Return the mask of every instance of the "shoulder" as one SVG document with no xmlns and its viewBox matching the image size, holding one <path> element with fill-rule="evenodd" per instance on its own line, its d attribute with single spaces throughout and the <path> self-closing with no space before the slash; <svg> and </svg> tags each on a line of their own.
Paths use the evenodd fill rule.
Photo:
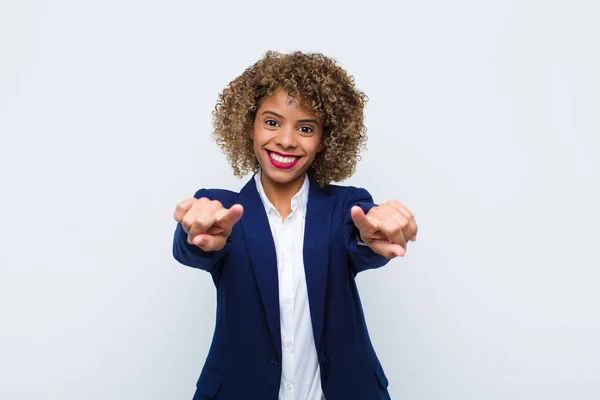
<svg viewBox="0 0 600 400">
<path fill-rule="evenodd" d="M 203 198 L 207 198 L 211 200 L 216 200 L 222 203 L 224 207 L 229 207 L 237 202 L 239 194 L 236 192 L 224 189 L 201 188 L 203 189 L 198 189 L 194 195 L 195 199 Z"/>
<path fill-rule="evenodd" d="M 339 201 L 344 202 L 368 201 L 372 201 L 372 197 L 370 193 L 365 189 L 360 187 L 329 184 L 321 189 L 327 196 L 331 196 L 335 197 Z"/>
</svg>

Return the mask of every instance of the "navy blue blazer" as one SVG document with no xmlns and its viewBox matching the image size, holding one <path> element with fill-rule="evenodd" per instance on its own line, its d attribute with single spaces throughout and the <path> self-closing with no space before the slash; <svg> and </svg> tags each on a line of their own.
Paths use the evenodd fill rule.
<svg viewBox="0 0 600 400">
<path fill-rule="evenodd" d="M 239 194 L 231 191 L 218 189 L 200 189 L 194 198 L 204 197 L 220 201 L 226 209 L 237 203 L 245 207 L 241 221 L 235 224 L 224 248 L 215 252 L 205 252 L 187 242 L 187 235 L 179 223 L 174 234 L 173 257 L 182 264 L 207 271 L 211 274 L 217 291 L 216 325 L 211 346 L 197 383 L 197 388 L 193 400 L 207 399 L 230 400 L 278 400 L 281 375 L 281 346 L 277 264 L 274 243 L 265 209 L 257 191 L 254 179 L 250 179 Z M 321 188 L 311 178 L 307 209 L 303 252 L 310 311 L 324 394 L 327 400 L 364 400 L 389 399 L 387 379 L 370 340 L 355 280 L 356 273 L 386 265 L 388 259 L 357 243 L 357 230 L 350 216 L 351 207 L 358 204 L 366 213 L 374 204 L 371 196 L 365 189 L 332 185 Z"/>
</svg>

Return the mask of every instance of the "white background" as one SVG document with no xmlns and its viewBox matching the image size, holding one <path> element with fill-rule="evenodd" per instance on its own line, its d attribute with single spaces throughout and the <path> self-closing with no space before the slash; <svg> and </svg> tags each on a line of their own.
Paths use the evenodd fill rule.
<svg viewBox="0 0 600 400">
<path fill-rule="evenodd" d="M 241 188 L 247 179 L 237 180 L 211 137 L 211 112 L 221 89 L 269 50 L 321 52 L 338 60 L 370 98 L 365 114 L 370 140 L 356 174 L 344 184 L 366 187 L 379 203 L 394 197 L 413 210 L 420 228 L 417 243 L 410 243 L 407 256 L 390 262 L 385 268 L 363 273 L 357 278 L 372 338 L 389 379 L 392 398 L 410 400 L 600 399 L 600 258 L 598 254 L 600 155 L 599 5 L 592 1 L 306 1 L 302 2 L 100 1 L 0 1 L 0 399 L 141 399 L 191 399 L 214 328 L 215 292 L 209 274 L 178 264 L 171 256 L 174 206 L 201 187 Z"/>
</svg>

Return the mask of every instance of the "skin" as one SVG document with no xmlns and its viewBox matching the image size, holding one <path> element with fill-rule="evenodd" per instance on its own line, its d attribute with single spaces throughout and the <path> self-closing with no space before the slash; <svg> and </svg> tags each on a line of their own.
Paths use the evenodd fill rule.
<svg viewBox="0 0 600 400">
<path fill-rule="evenodd" d="M 298 100 L 291 97 L 280 87 L 270 96 L 265 97 L 256 113 L 253 130 L 248 134 L 252 135 L 254 152 L 261 167 L 261 182 L 267 196 L 284 220 L 291 212 L 291 199 L 299 190 L 303 183 L 305 174 L 317 155 L 323 148 L 323 129 L 322 124 L 311 111 L 300 106 Z M 396 200 L 391 200 L 369 210 L 365 215 L 361 208 L 356 206 L 352 208 L 351 215 L 364 243 L 376 253 L 384 256 L 389 259 L 406 254 L 407 242 L 416 240 L 417 226 L 414 216 L 406 207 Z M 202 198 L 198 199 L 190 198 L 178 204 L 174 214 L 175 220 L 181 223 L 184 230 L 188 235 L 188 243 L 195 245 L 205 251 L 217 251 L 223 248 L 230 233 L 243 214 L 243 208 L 239 203 L 226 210 L 220 202 Z M 298 161 L 292 168 L 286 169 L 278 168 L 271 163 L 268 152 L 275 152 L 288 156 L 299 157 Z"/>
<path fill-rule="evenodd" d="M 278 88 L 272 95 L 264 98 L 256 114 L 252 135 L 254 152 L 261 167 L 261 182 L 268 198 L 278 211 L 284 221 L 291 212 L 291 199 L 300 189 L 304 181 L 306 172 L 315 159 L 317 153 L 323 149 L 323 129 L 322 124 L 312 112 L 300 106 L 297 100 L 289 96 L 283 88 Z M 298 161 L 291 169 L 281 169 L 273 165 L 270 160 L 269 152 L 275 152 L 281 155 L 299 157 Z"/>
<path fill-rule="evenodd" d="M 383 204 L 371 208 L 366 215 L 359 206 L 352 207 L 351 212 L 351 216 L 355 225 L 359 230 L 361 238 L 365 244 L 368 246 L 376 253 L 391 259 L 398 256 L 403 257 L 406 253 L 408 241 L 416 241 L 417 229 L 417 225 L 414 216 L 406 207 L 396 200 L 391 200 Z"/>
</svg>

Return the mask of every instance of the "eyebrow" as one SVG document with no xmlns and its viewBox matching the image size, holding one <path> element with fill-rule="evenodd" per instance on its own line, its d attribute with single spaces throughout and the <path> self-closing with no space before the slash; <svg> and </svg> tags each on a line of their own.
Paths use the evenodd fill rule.
<svg viewBox="0 0 600 400">
<path fill-rule="evenodd" d="M 261 115 L 267 114 L 271 114 L 281 119 L 285 120 L 285 117 L 273 111 L 269 110 L 265 110 Z M 314 119 L 301 119 L 296 122 L 303 123 L 313 123 L 318 124 L 318 122 Z"/>
</svg>

